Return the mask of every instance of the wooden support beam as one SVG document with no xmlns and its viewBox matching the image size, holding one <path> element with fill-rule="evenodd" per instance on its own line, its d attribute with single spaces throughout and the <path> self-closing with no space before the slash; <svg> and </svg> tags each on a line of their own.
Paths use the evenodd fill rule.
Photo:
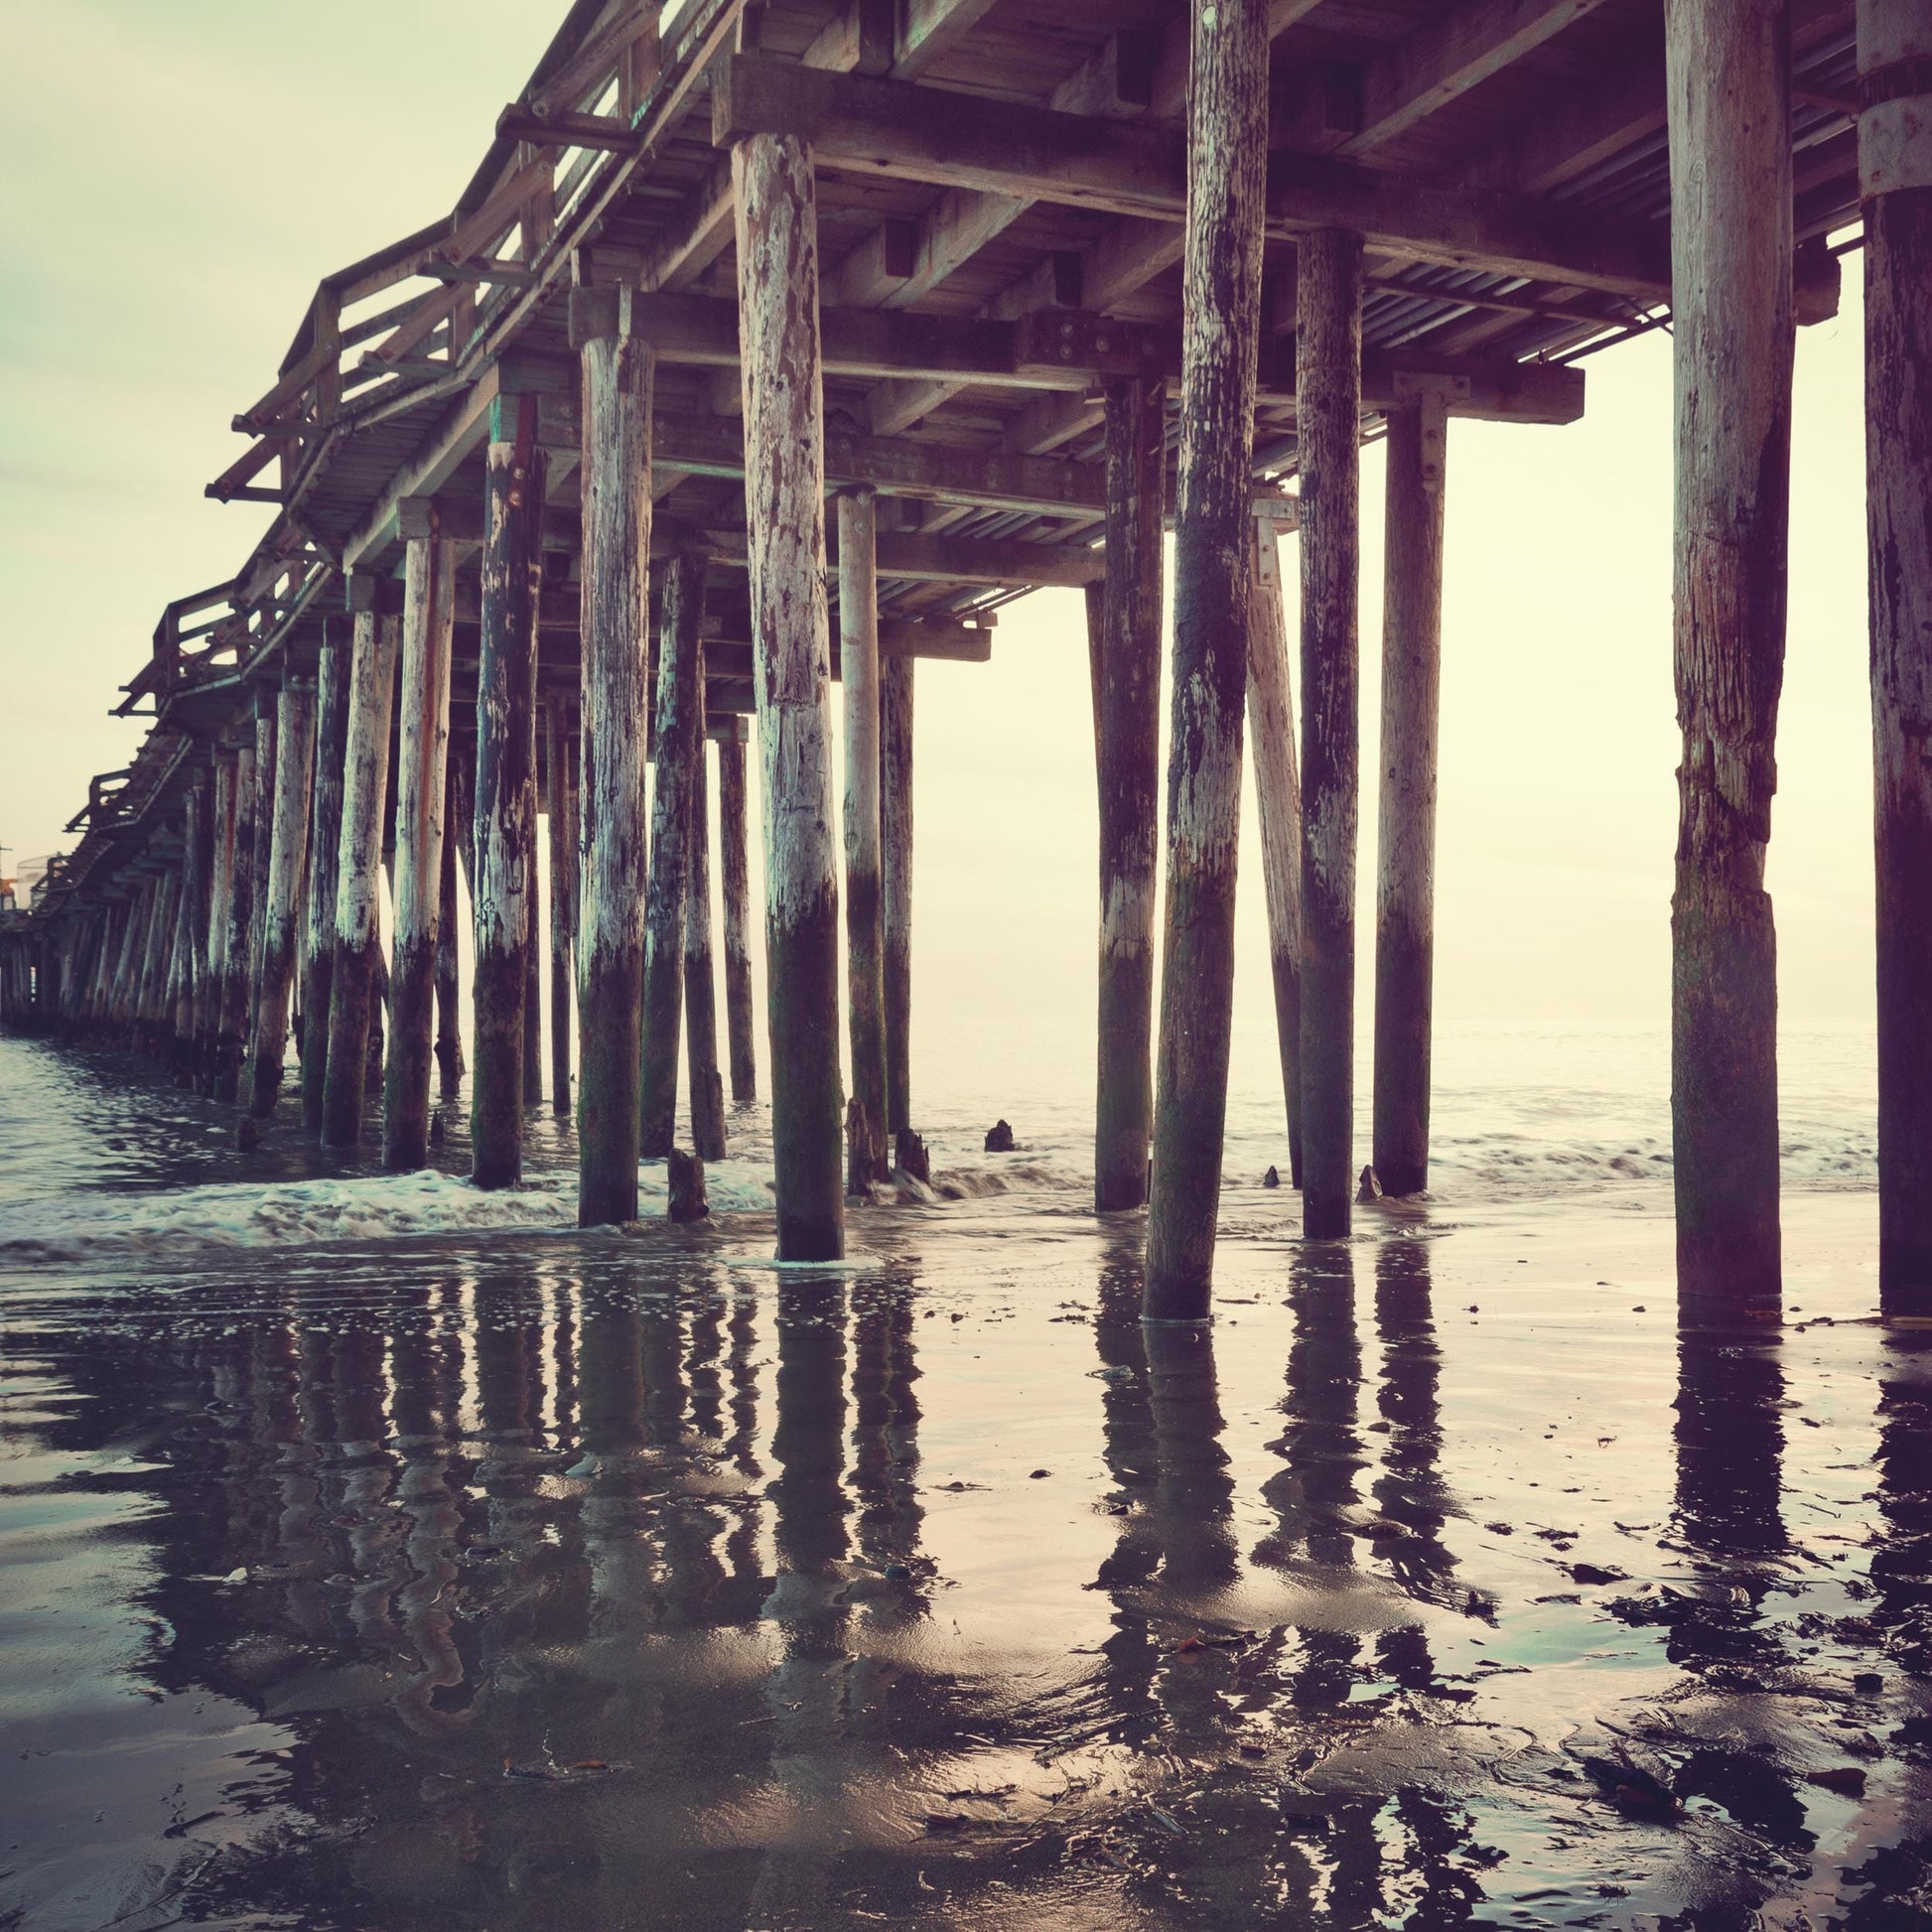
<svg viewBox="0 0 1932 1932">
<path fill-rule="evenodd" d="M 915 671 L 912 657 L 886 655 L 882 663 L 881 700 L 882 939 L 886 1051 L 887 1123 L 897 1161 L 898 1135 L 911 1132 L 909 1092 L 913 835 L 913 738 Z"/>
<path fill-rule="evenodd" d="M 1252 744 L 1279 1056 L 1285 1101 L 1291 1185 L 1301 1187 L 1303 1176 L 1301 1041 L 1304 927 L 1302 900 L 1302 801 L 1290 668 L 1285 589 L 1279 555 L 1277 505 L 1257 505 L 1253 522 L 1255 552 L 1250 611 L 1247 710 L 1249 739 Z"/>
<path fill-rule="evenodd" d="M 365 578 L 351 581 L 351 595 L 356 599 L 348 695 L 328 1038 L 322 1129 L 324 1145 L 349 1150 L 358 1145 L 361 1136 L 375 973 L 380 960 L 378 901 L 391 715 L 400 637 L 400 614 L 378 610 L 377 584 Z"/>
<path fill-rule="evenodd" d="M 1382 672 L 1374 1040 L 1372 1163 L 1383 1193 L 1397 1197 L 1422 1193 L 1428 1186 L 1432 1056 L 1434 898 L 1447 414 L 1440 399 L 1427 397 L 1389 416 L 1386 443 L 1385 577 Z"/>
<path fill-rule="evenodd" d="M 265 683 L 257 686 L 254 695 L 256 751 L 254 770 L 255 789 L 249 923 L 237 1060 L 237 1099 L 244 1107 L 251 1104 L 253 1050 L 266 941 L 278 755 L 278 696 L 276 688 Z"/>
<path fill-rule="evenodd" d="M 707 750 L 702 725 L 692 752 L 687 878 L 685 899 L 683 976 L 687 1077 L 693 1151 L 701 1162 L 726 1159 L 728 1148 L 723 1082 L 718 1068 L 715 970 L 713 957 Z"/>
<path fill-rule="evenodd" d="M 1167 908 L 1152 1171 L 1146 1251 L 1146 1317 L 1155 1320 L 1204 1321 L 1209 1313 L 1224 1126 L 1234 968 L 1234 919 L 1247 647 L 1254 398 L 1259 335 L 1268 96 L 1267 0 L 1235 0 L 1195 11 L 1188 108 L 1182 375 L 1175 525 L 1175 578 L 1168 827 Z"/>
<path fill-rule="evenodd" d="M 1923 753 L 1932 736 L 1932 16 L 1911 0 L 1866 0 L 1860 14 L 1858 59 L 1864 106 L 1860 121 L 1865 249 L 1866 440 L 1872 694 L 1876 774 L 1879 1276 L 1881 1309 L 1889 1315 L 1932 1316 L 1932 771 Z"/>
<path fill-rule="evenodd" d="M 292 672 L 284 678 L 278 700 L 275 780 L 269 836 L 270 853 L 263 920 L 263 947 L 254 1016 L 250 1111 L 257 1120 L 272 1118 L 282 1083 L 295 979 L 300 905 L 308 863 L 317 713 L 317 687 L 312 679 Z"/>
<path fill-rule="evenodd" d="M 876 586 L 877 503 L 871 492 L 842 492 L 838 499 L 839 605 L 845 770 L 843 809 L 849 1056 L 852 1095 L 847 1114 L 847 1191 L 856 1194 L 887 1173 L 884 973 L 881 890 L 881 744 L 880 645 Z"/>
<path fill-rule="evenodd" d="M 233 771 L 233 813 L 225 906 L 225 920 L 212 1092 L 214 1099 L 231 1102 L 237 1099 L 244 1031 L 249 1014 L 250 954 L 252 940 L 257 798 L 256 752 L 251 726 L 249 739 L 236 750 Z"/>
<path fill-rule="evenodd" d="M 757 1057 L 751 961 L 747 776 L 746 742 L 736 731 L 719 737 L 720 851 L 721 855 L 727 1029 L 733 1104 L 743 1108 L 757 1099 Z"/>
<path fill-rule="evenodd" d="M 572 768 L 572 735 L 569 703 L 562 691 L 552 691 L 545 703 L 545 765 L 550 894 L 548 942 L 550 970 L 550 1086 L 553 1114 L 567 1120 L 572 1113 L 572 1016 L 574 889 L 577 857 L 576 799 Z"/>
<path fill-rule="evenodd" d="M 672 560 L 664 576 L 656 685 L 657 692 L 643 1003 L 641 1130 L 640 1152 L 645 1159 L 668 1159 L 676 1144 L 676 1096 L 683 993 L 686 905 L 690 867 L 691 797 L 703 728 L 705 557 L 689 551 Z"/>
<path fill-rule="evenodd" d="M 1467 93 L 1592 12 L 1604 0 L 1462 0 L 1395 41 L 1371 63 L 1361 78 L 1361 126 L 1336 151 L 1351 156 L 1373 152 Z"/>
<path fill-rule="evenodd" d="M 483 555 L 483 626 L 477 702 L 478 746 L 474 816 L 476 944 L 473 989 L 473 1179 L 482 1188 L 512 1185 L 521 1177 L 526 1062 L 524 1028 L 536 812 L 535 680 L 539 519 L 545 497 L 547 456 L 537 440 L 537 396 L 526 393 L 502 400 L 493 413 L 487 450 L 485 537 Z"/>
<path fill-rule="evenodd" d="M 438 1069 L 438 1093 L 444 1101 L 458 1099 L 465 1066 L 460 979 L 458 871 L 458 824 L 465 805 L 453 750 L 446 766 L 441 855 L 438 878 L 438 907 L 434 973 L 436 1015 L 435 1057 Z"/>
<path fill-rule="evenodd" d="M 1675 288 L 1676 503 L 1675 661 L 1683 749 L 1673 929 L 1672 1105 L 1680 1311 L 1693 1319 L 1774 1317 L 1781 1299 L 1774 926 L 1762 876 L 1775 780 L 1774 738 L 1785 643 L 1790 413 L 1794 344 L 1787 0 L 1668 0 L 1666 10 Z"/>
<path fill-rule="evenodd" d="M 1301 644 L 1304 950 L 1301 1040 L 1304 1234 L 1318 1239 L 1345 1237 L 1350 1230 L 1353 1189 L 1354 900 L 1359 783 L 1359 675 L 1357 634 L 1362 246 L 1359 236 L 1336 230 L 1308 237 L 1301 246 L 1298 278 L 1302 601 Z"/>
<path fill-rule="evenodd" d="M 1108 505 L 1105 542 L 1110 563 L 1101 597 L 1096 654 L 1100 915 L 1095 1152 L 1095 1207 L 1102 1212 L 1138 1207 L 1148 1199 L 1148 1155 L 1154 1116 L 1152 1056 L 1159 780 L 1159 736 L 1166 471 L 1165 390 L 1157 380 L 1110 383 L 1106 395 Z"/>
<path fill-rule="evenodd" d="M 752 614 L 757 644 L 767 902 L 766 939 L 779 1258 L 824 1261 L 844 1254 L 840 1163 L 841 1072 L 838 1045 L 838 896 L 833 844 L 829 713 L 829 630 L 825 584 L 824 495 L 829 474 L 818 350 L 817 215 L 811 156 L 804 144 L 788 135 L 753 132 L 732 147 L 737 199 L 737 253 L 744 345 L 745 461 Z"/>
<path fill-rule="evenodd" d="M 523 1059 L 523 1105 L 526 1112 L 543 1107 L 545 1076 L 542 1045 L 542 961 L 546 940 L 544 883 L 536 862 L 543 780 L 535 746 L 541 733 L 536 687 L 538 663 L 532 662 L 531 713 L 532 759 L 530 850 L 525 906 L 526 927 L 523 953 L 525 994 L 522 1011 Z"/>
<path fill-rule="evenodd" d="M 984 190 L 1136 217 L 1179 221 L 1185 216 L 1185 156 L 1183 140 L 1171 130 L 851 75 L 830 74 L 736 55 L 721 62 L 713 76 L 713 142 L 723 146 L 759 133 L 786 134 L 809 143 L 820 161 L 843 170 Z M 1362 234 L 1369 245 L 1421 259 L 1661 300 L 1669 295 L 1668 240 L 1659 225 L 1500 190 L 1470 191 L 1415 181 L 1319 157 L 1281 152 L 1270 157 L 1267 203 L 1269 231 L 1285 235 L 1342 225 Z"/>
<path fill-rule="evenodd" d="M 990 10 L 995 0 L 902 0 L 891 74 L 907 81 L 926 71 L 949 55 Z"/>
<path fill-rule="evenodd" d="M 233 877 L 238 749 L 230 745 L 219 745 L 215 751 L 211 800 L 210 863 L 205 954 L 207 970 L 197 1001 L 197 1089 L 211 1096 L 215 1077 L 221 1006 L 225 986 L 227 939 Z"/>
<path fill-rule="evenodd" d="M 301 1084 L 303 1124 L 308 1131 L 320 1133 L 324 1123 L 324 1090 L 328 1051 L 338 884 L 345 819 L 345 770 L 348 730 L 350 670 L 353 655 L 352 620 L 344 613 L 326 618 L 318 667 L 318 715 L 309 841 L 304 953 L 300 1001 L 302 1022 Z"/>
<path fill-rule="evenodd" d="M 436 961 L 442 903 L 443 847 L 446 839 L 453 634 L 454 546 L 442 531 L 434 503 L 405 506 L 406 576 L 402 623 L 397 822 L 389 1042 L 384 1097 L 384 1167 L 391 1172 L 413 1172 L 427 1165 L 435 1035 Z"/>
</svg>

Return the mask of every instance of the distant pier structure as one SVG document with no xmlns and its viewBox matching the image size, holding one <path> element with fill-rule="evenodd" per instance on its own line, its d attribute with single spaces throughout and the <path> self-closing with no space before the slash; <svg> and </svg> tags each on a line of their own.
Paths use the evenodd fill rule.
<svg viewBox="0 0 1932 1932">
<path fill-rule="evenodd" d="M 450 213 L 322 280 L 272 383 L 233 419 L 246 447 L 207 492 L 274 512 L 231 580 L 169 603 L 119 711 L 155 719 L 131 766 L 92 784 L 74 848 L 0 931 L 0 1000 L 14 1022 L 131 1040 L 209 1092 L 351 1146 L 376 1130 L 392 1170 L 429 1159 L 434 1105 L 468 1068 L 477 1182 L 515 1183 L 532 1107 L 570 1108 L 571 1054 L 539 1059 L 538 1002 L 575 1034 L 582 1221 L 634 1218 L 639 1154 L 724 1152 L 732 1098 L 770 1097 L 781 1256 L 839 1256 L 847 1190 L 884 1176 L 917 1119 L 910 1053 L 914 692 L 920 659 L 986 660 L 1001 605 L 1041 586 L 1084 590 L 1091 665 L 1099 805 L 1096 1209 L 1146 1209 L 1149 1316 L 1193 1321 L 1209 1312 L 1229 1050 L 1238 804 L 1246 761 L 1257 789 L 1291 1171 L 1311 1238 L 1345 1237 L 1362 1163 L 1394 1193 L 1426 1188 L 1441 604 L 1449 420 L 1576 421 L 1587 352 L 1668 325 L 1676 368 L 1675 670 L 1683 748 L 1673 922 L 1673 1106 L 1681 1299 L 1693 1318 L 1767 1316 L 1780 1305 L 1774 926 L 1764 887 L 1783 648 L 1793 332 L 1837 313 L 1841 257 L 1863 246 L 1867 362 L 1883 1306 L 1932 1316 L 1932 9 L 1883 0 L 1148 0 L 1046 12 L 1012 0 L 577 0 Z M 1359 450 L 1387 446 L 1381 744 L 1367 748 L 1377 852 L 1373 937 L 1354 929 L 1363 791 L 1358 635 Z M 752 1015 L 746 766 L 757 740 L 767 1010 Z M 1354 1140 L 1355 961 L 1373 943 L 1373 1144 Z M 1165 540 L 1173 535 L 1170 762 L 1158 769 Z M 458 985 L 459 876 L 473 910 L 471 985 Z M 1300 596 L 1282 579 L 1277 534 L 1299 525 Z M 303 1053 L 299 1091 L 281 1092 L 290 1034 Z M 710 878 L 724 881 L 722 945 L 711 934 Z"/>
</svg>

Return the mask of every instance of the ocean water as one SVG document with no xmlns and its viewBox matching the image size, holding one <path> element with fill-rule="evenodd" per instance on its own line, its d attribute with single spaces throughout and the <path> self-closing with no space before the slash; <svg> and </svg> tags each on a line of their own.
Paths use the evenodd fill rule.
<svg viewBox="0 0 1932 1932">
<path fill-rule="evenodd" d="M 235 1151 L 231 1111 L 176 1092 L 147 1070 L 18 1038 L 0 1039 L 0 1261 L 55 1264 L 121 1247 L 154 1253 L 489 1230 L 569 1230 L 576 1220 L 572 1130 L 547 1112 L 532 1115 L 526 1184 L 486 1196 L 466 1183 L 463 1102 L 446 1108 L 449 1137 L 432 1173 L 382 1175 L 372 1159 L 326 1156 L 287 1122 L 253 1153 Z M 1485 1208 L 1521 1200 L 1661 1205 L 1670 1175 L 1668 1039 L 1661 1030 L 1601 1023 L 1446 1028 L 1436 1045 L 1431 1198 L 1446 1210 Z M 915 1042 L 914 1105 L 943 1191 L 973 1195 L 1011 1191 L 1042 1210 L 1080 1211 L 1091 1187 L 1092 1041 L 1065 1027 L 1020 1019 L 991 1030 L 927 1022 Z M 1781 1108 L 1785 1186 L 1795 1192 L 1875 1187 L 1874 1047 L 1871 1030 L 1847 1024 L 1789 1027 L 1781 1038 Z M 1277 1226 L 1295 1197 L 1260 1188 L 1266 1169 L 1289 1167 L 1273 1032 L 1248 1030 L 1233 1042 L 1224 1164 L 1223 1218 L 1232 1234 L 1258 1213 Z M 758 1106 L 733 1111 L 732 1158 L 707 1175 L 715 1212 L 769 1208 L 769 1115 Z M 1357 1070 L 1357 1162 L 1369 1159 L 1369 1065 Z M 640 1213 L 661 1214 L 666 1193 L 660 1164 L 642 1173 Z M 1016 1152 L 986 1155 L 985 1131 L 1001 1118 L 1014 1127 Z"/>
<path fill-rule="evenodd" d="M 298 1927 L 307 1932 L 1386 1932 L 1484 1925 L 1644 1932 L 1882 1932 L 1923 1923 L 1932 1888 L 1932 1339 L 1872 1323 L 1868 1040 L 1824 1030 L 1787 1040 L 1786 1322 L 1739 1337 L 1676 1331 L 1661 1037 L 1592 1027 L 1450 1032 L 1442 1042 L 1433 1198 L 1360 1213 L 1352 1242 L 1301 1242 L 1292 1192 L 1258 1183 L 1282 1154 L 1268 1039 L 1238 1041 L 1212 1333 L 1142 1329 L 1138 1216 L 1095 1217 L 1086 1203 L 1089 1044 L 1046 1025 L 923 1036 L 915 1069 L 940 1198 L 859 1204 L 839 1268 L 773 1269 L 762 1115 L 737 1113 L 709 1224 L 575 1231 L 569 1129 L 533 1116 L 529 1182 L 488 1196 L 467 1186 L 460 1118 L 431 1174 L 389 1177 L 283 1129 L 241 1153 L 232 1118 L 124 1058 L 0 1037 L 0 1921 L 20 1932 Z M 984 1130 L 1004 1116 L 1020 1147 L 988 1157 Z"/>
</svg>

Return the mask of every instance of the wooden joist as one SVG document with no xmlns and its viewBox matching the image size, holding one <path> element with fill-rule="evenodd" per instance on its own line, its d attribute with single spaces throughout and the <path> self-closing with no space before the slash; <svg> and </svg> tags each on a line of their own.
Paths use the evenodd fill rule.
<svg viewBox="0 0 1932 1932">
<path fill-rule="evenodd" d="M 1131 216 L 1180 222 L 1185 212 L 1184 141 L 1173 129 L 1050 110 L 864 76 L 828 73 L 745 56 L 721 59 L 713 80 L 713 140 L 720 147 L 758 133 L 789 133 L 809 142 L 817 159 L 838 169 L 1002 193 Z M 1322 158 L 1278 153 L 1271 157 L 1267 214 L 1271 233 L 1341 227 L 1360 233 L 1369 245 L 1424 259 L 1664 301 L 1669 293 L 1668 233 L 1662 224 L 1552 204 L 1504 190 L 1477 191 L 1426 184 Z"/>
</svg>

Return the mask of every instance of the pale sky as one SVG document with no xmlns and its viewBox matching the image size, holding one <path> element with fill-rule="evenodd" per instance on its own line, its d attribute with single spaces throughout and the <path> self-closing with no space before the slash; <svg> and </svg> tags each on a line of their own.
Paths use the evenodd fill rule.
<svg viewBox="0 0 1932 1932">
<path fill-rule="evenodd" d="M 0 169 L 16 191 L 0 203 L 0 540 L 5 556 L 5 756 L 0 758 L 0 839 L 7 868 L 57 847 L 91 774 L 126 762 L 141 727 L 103 715 L 143 658 L 163 603 L 232 574 L 268 512 L 205 500 L 202 485 L 243 450 L 227 419 L 266 388 L 319 276 L 447 211 L 562 13 L 560 0 L 332 0 L 325 34 L 313 6 L 266 0 L 64 0 L 56 9 L 14 9 L 0 70 Z M 1515 1017 L 1665 1021 L 1677 743 L 1670 655 L 1670 343 L 1660 333 L 1588 360 L 1587 420 L 1563 429 L 1456 423 L 1449 435 L 1437 1009 L 1444 1023 Z M 992 664 L 919 666 L 915 963 L 918 999 L 988 1023 L 1015 1011 L 1091 1027 L 1096 840 L 1084 624 L 1077 595 L 1047 592 L 1003 613 Z M 1859 256 L 1851 255 L 1843 316 L 1799 334 L 1789 641 L 1772 855 L 1785 1014 L 1794 1019 L 1863 1019 L 1870 1013 L 1870 776 L 1865 662 Z M 1364 455 L 1362 954 L 1372 952 L 1382 465 Z M 1267 1000 L 1258 853 L 1251 816 L 1244 836 L 1242 1007 Z"/>
</svg>

